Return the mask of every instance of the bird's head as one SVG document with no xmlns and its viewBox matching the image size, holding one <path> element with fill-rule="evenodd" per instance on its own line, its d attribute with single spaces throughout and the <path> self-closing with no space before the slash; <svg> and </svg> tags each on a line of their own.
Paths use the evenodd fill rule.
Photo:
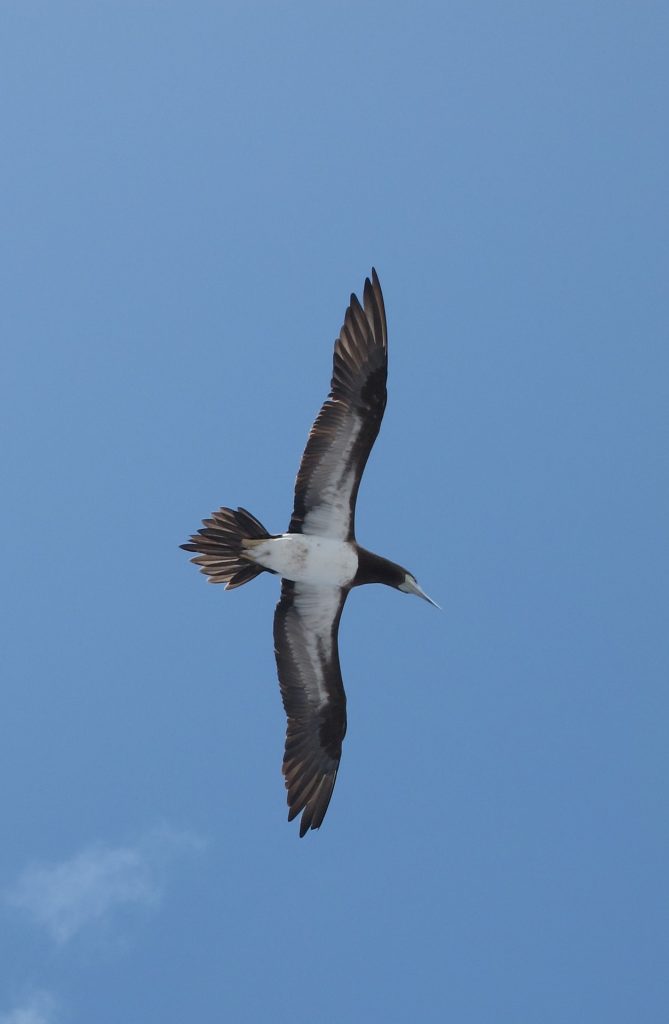
<svg viewBox="0 0 669 1024">
<path fill-rule="evenodd" d="M 419 585 L 414 576 L 410 573 L 404 570 L 404 580 L 398 584 L 398 589 L 406 593 L 413 594 L 422 598 L 435 607 L 440 609 L 440 606 L 425 593 Z"/>
</svg>

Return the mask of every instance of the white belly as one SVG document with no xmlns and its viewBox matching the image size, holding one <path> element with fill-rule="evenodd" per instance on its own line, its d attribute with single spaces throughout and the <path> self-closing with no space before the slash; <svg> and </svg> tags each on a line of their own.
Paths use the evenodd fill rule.
<svg viewBox="0 0 669 1024">
<path fill-rule="evenodd" d="M 278 537 L 244 544 L 244 554 L 266 568 L 270 569 L 286 579 L 313 584 L 344 586 L 352 581 L 358 569 L 358 557 L 354 546 L 346 541 L 310 535 L 294 534 L 285 534 Z"/>
</svg>

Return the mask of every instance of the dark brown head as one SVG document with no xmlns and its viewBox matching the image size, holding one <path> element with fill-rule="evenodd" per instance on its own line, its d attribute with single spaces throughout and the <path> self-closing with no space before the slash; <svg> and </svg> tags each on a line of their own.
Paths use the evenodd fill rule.
<svg viewBox="0 0 669 1024">
<path fill-rule="evenodd" d="M 413 574 L 398 564 L 374 554 L 362 548 L 358 548 L 359 560 L 358 568 L 354 583 L 354 587 L 370 583 L 380 583 L 391 586 L 403 592 L 419 596 L 438 608 L 439 607 L 422 589 L 418 584 Z"/>
</svg>

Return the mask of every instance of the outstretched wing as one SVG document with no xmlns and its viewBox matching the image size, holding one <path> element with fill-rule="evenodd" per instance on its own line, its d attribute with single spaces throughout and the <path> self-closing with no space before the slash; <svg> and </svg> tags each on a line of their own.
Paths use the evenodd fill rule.
<svg viewBox="0 0 669 1024">
<path fill-rule="evenodd" d="M 294 506 L 289 532 L 312 534 L 346 540 L 354 539 L 355 504 L 361 478 L 372 447 L 378 434 L 386 403 L 387 355 L 387 328 L 382 292 L 376 272 L 372 269 L 372 278 L 365 281 L 362 307 L 356 296 L 352 295 L 340 334 L 335 343 L 331 391 L 312 427 L 296 480 Z"/>
<path fill-rule="evenodd" d="M 346 698 L 342 681 L 337 644 L 339 621 L 348 591 L 344 588 L 308 585 L 283 579 L 280 600 L 275 611 L 274 628 L 275 653 L 283 703 L 288 719 L 283 771 L 288 792 L 289 822 L 301 813 L 300 836 L 322 824 L 335 784 L 346 727 Z"/>
</svg>

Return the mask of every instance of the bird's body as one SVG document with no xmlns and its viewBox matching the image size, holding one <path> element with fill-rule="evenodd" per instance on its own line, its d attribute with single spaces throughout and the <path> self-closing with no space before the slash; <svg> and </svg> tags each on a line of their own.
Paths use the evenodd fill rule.
<svg viewBox="0 0 669 1024">
<path fill-rule="evenodd" d="M 406 569 L 359 546 L 354 535 L 355 504 L 362 474 L 380 426 L 386 402 L 387 332 L 383 296 L 374 270 L 365 282 L 363 306 L 353 294 L 335 349 L 331 391 L 312 428 L 297 476 L 293 512 L 287 533 L 271 536 L 257 519 L 243 509 L 220 508 L 183 547 L 198 554 L 192 559 L 213 582 L 225 583 L 227 590 L 242 585 L 265 571 L 281 576 L 282 588 L 274 619 L 275 652 L 282 697 L 288 720 L 283 770 L 288 791 L 289 820 L 302 813 L 300 835 L 322 824 L 334 787 L 346 728 L 346 698 L 342 682 L 337 641 L 340 616 L 351 587 L 380 582 L 431 601 Z"/>
<path fill-rule="evenodd" d="M 269 571 L 295 582 L 342 587 L 351 585 L 358 568 L 357 546 L 353 542 L 327 537 L 288 533 L 262 540 L 251 540 L 242 545 L 246 556 Z"/>
</svg>

